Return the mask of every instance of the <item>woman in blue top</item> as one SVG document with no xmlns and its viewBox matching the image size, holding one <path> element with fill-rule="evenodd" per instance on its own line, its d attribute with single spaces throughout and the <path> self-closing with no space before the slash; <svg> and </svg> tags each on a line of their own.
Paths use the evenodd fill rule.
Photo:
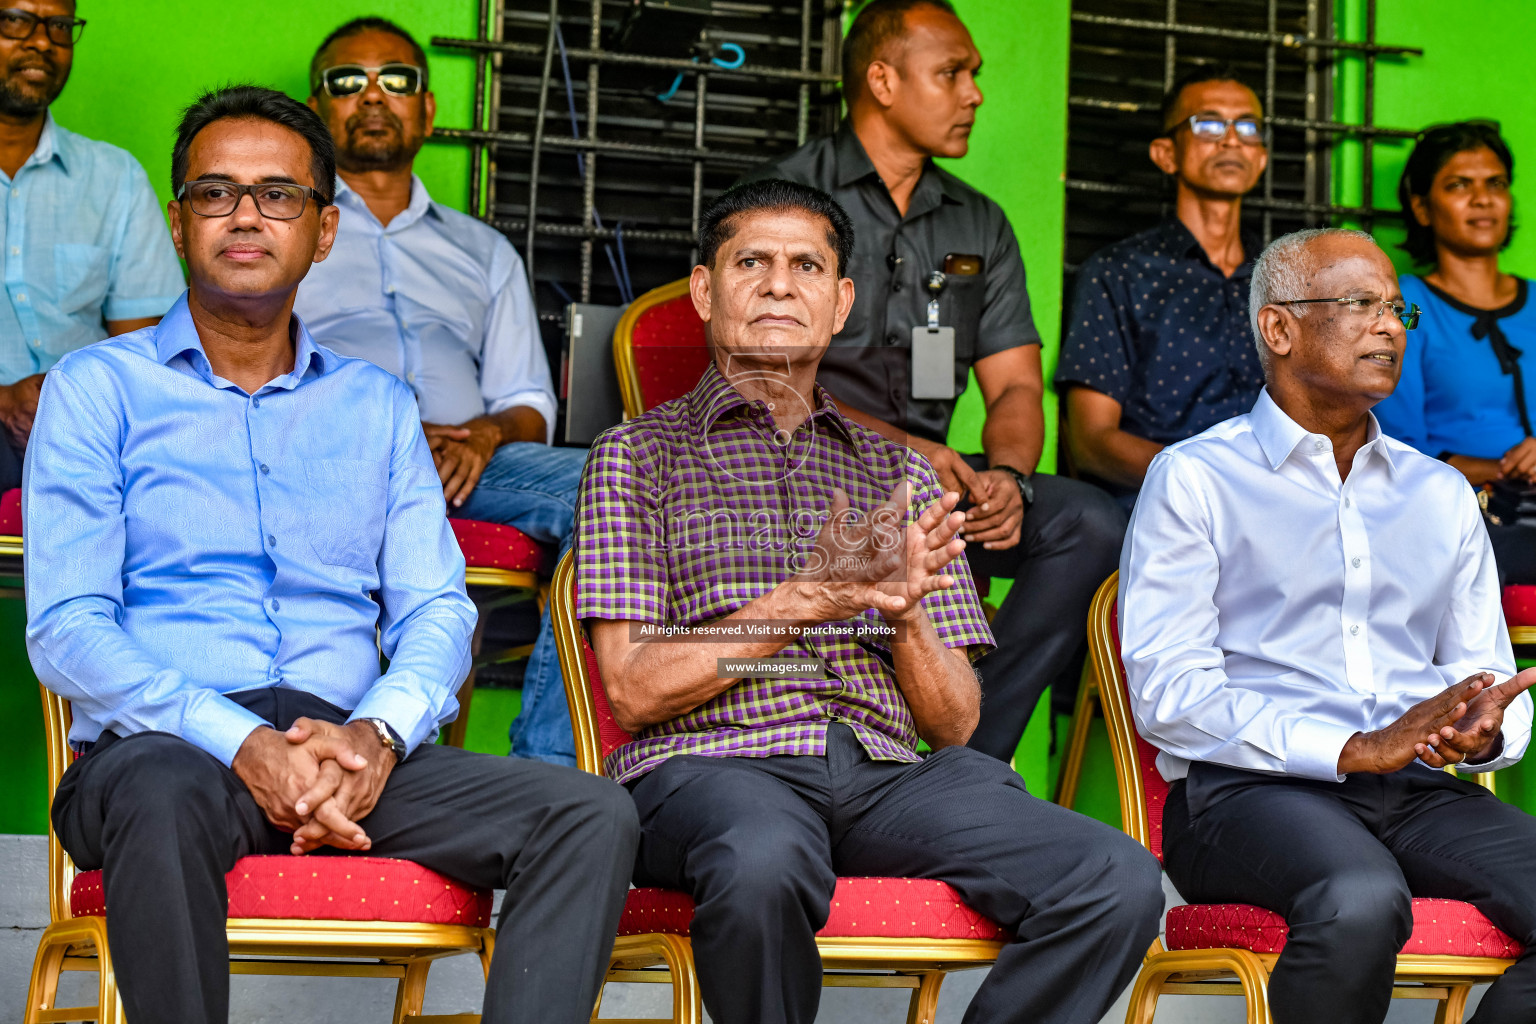
<svg viewBox="0 0 1536 1024">
<path fill-rule="evenodd" d="M 1536 302 L 1528 301 L 1528 281 L 1500 270 L 1499 253 L 1511 242 L 1513 156 L 1494 123 L 1473 121 L 1437 126 L 1422 132 L 1403 172 L 1398 191 L 1408 231 L 1404 247 L 1416 263 L 1433 265 L 1428 274 L 1400 278 L 1404 301 L 1415 303 L 1423 310 L 1417 330 L 1410 335 L 1398 388 L 1374 410 L 1385 432 L 1459 468 L 1476 488 L 1522 489 L 1536 485 L 1536 443 L 1531 418 L 1536 412 Z M 1506 583 L 1536 583 L 1536 527 L 1518 524 L 1510 514 L 1502 525 L 1488 524 L 1498 562 Z"/>
</svg>

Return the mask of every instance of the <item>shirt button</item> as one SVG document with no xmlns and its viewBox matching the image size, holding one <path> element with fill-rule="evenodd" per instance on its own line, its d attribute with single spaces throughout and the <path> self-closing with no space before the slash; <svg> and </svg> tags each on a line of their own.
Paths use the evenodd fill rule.
<svg viewBox="0 0 1536 1024">
<path fill-rule="evenodd" d="M 19 292 L 17 295 L 17 302 L 27 302 L 27 296 L 25 292 Z"/>
<path fill-rule="evenodd" d="M 898 292 L 902 291 L 902 283 L 898 281 L 893 283 L 892 288 L 893 292 Z"/>
<path fill-rule="evenodd" d="M 1357 624 L 1350 627 L 1350 633 L 1353 637 L 1353 635 L 1358 635 L 1360 631 L 1360 626 Z"/>
<path fill-rule="evenodd" d="M 268 546 L 275 546 L 276 541 L 274 535 L 267 535 L 267 542 Z"/>
<path fill-rule="evenodd" d="M 261 473 L 264 475 L 270 474 L 270 470 L 268 464 L 260 464 L 259 468 Z"/>
<path fill-rule="evenodd" d="M 14 246 L 10 249 L 12 255 L 20 255 L 21 250 L 20 250 L 19 246 Z"/>
<path fill-rule="evenodd" d="M 39 338 L 35 338 L 31 340 L 31 344 L 35 347 L 38 347 L 42 344 Z"/>
<path fill-rule="evenodd" d="M 280 611 L 280 602 L 276 599 L 271 600 L 271 604 L 273 611 Z"/>
<path fill-rule="evenodd" d="M 260 407 L 260 399 L 257 397 L 252 397 L 252 403 L 253 407 L 258 408 Z"/>
<path fill-rule="evenodd" d="M 1362 563 L 1362 559 L 1358 557 L 1354 557 L 1351 562 L 1352 566 L 1356 568 L 1360 567 Z"/>
<path fill-rule="evenodd" d="M 407 382 L 412 384 L 415 382 L 416 376 L 414 372 L 408 372 L 406 376 Z"/>
<path fill-rule="evenodd" d="M 1344 504 L 1346 508 L 1351 507 L 1351 500 L 1348 496 L 1344 500 Z"/>
<path fill-rule="evenodd" d="M 899 338 L 897 334 L 893 332 L 887 336 L 887 345 L 894 345 L 898 344 Z"/>
<path fill-rule="evenodd" d="M 1326 443 L 1322 440 L 1317 440 L 1315 443 L 1315 449 L 1322 450 L 1326 448 Z"/>
</svg>

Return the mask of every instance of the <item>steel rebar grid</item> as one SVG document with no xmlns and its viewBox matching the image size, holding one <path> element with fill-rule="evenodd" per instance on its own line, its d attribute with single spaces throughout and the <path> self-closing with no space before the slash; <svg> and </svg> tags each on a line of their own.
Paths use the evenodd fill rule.
<svg viewBox="0 0 1536 1024">
<path fill-rule="evenodd" d="M 1362 217 L 1368 214 L 1377 217 L 1401 217 L 1399 212 L 1388 209 L 1371 209 L 1367 207 L 1280 199 L 1258 198 L 1244 198 L 1244 205 L 1252 209 L 1334 216 Z M 1063 184 L 1070 191 L 1123 195 L 1154 199 L 1161 198 L 1157 193 L 1130 185 L 1075 179 L 1066 179 Z"/>
<path fill-rule="evenodd" d="M 1274 121 L 1271 115 L 1276 108 L 1277 45 L 1271 40 L 1265 48 L 1265 78 L 1263 104 L 1265 119 L 1265 144 L 1267 152 L 1274 152 Z M 1271 203 L 1274 198 L 1274 177 L 1275 163 L 1267 160 L 1263 178 L 1264 200 Z M 1273 208 L 1264 208 L 1262 218 L 1262 243 L 1267 246 L 1273 237 Z M 1272 38 L 1277 32 L 1278 0 L 1267 0 L 1266 27 Z"/>
<path fill-rule="evenodd" d="M 618 154 L 677 162 L 690 162 L 697 160 L 751 167 L 765 162 L 760 154 L 727 152 L 674 146 L 593 139 L 574 139 L 545 135 L 540 144 L 542 148 Z M 483 131 L 467 129 L 444 128 L 434 130 L 434 137 L 443 139 L 494 143 L 517 147 L 532 146 L 533 134 L 526 132 Z"/>
<path fill-rule="evenodd" d="M 1374 207 L 1373 136 L 1367 134 L 1362 137 L 1362 186 L 1361 205 L 1368 210 Z M 1367 49 L 1364 54 L 1364 103 L 1361 120 L 1364 125 L 1370 126 L 1374 119 L 1374 84 L 1376 52 Z M 1376 35 L 1376 0 L 1366 0 L 1366 42 L 1374 44 Z M 1368 212 L 1362 219 L 1363 229 L 1369 232 L 1373 225 L 1373 218 Z"/>
<path fill-rule="evenodd" d="M 471 122 L 476 129 L 485 127 L 486 51 L 478 51 L 475 60 L 474 93 Z M 481 200 L 482 167 L 485 154 L 485 145 L 476 145 L 471 148 L 471 174 L 469 208 L 472 213 L 479 207 L 481 216 L 485 215 Z M 488 32 L 489 0 L 479 0 L 477 28 L 479 39 L 486 40 Z"/>
<path fill-rule="evenodd" d="M 528 192 L 528 228 L 525 241 L 524 264 L 531 284 L 535 280 L 534 273 L 536 254 L 534 250 L 536 213 L 539 183 L 540 165 L 548 103 L 548 94 L 558 27 L 558 12 L 559 0 L 549 0 L 549 20 L 547 28 L 534 129 L 531 139 L 531 150 Z"/>
<path fill-rule="evenodd" d="M 810 97 L 811 84 L 803 81 L 798 90 L 799 108 L 797 119 L 797 146 L 803 146 L 807 140 L 808 132 Z M 812 0 L 802 0 L 801 21 L 800 70 L 803 74 L 809 72 L 810 42 L 810 32 Z M 706 80 L 700 78 L 700 86 Z M 702 138 L 698 144 L 702 145 Z"/>
<path fill-rule="evenodd" d="M 745 64 L 735 68 L 723 68 L 708 62 L 605 51 L 594 45 L 585 49 L 567 48 L 569 59 L 662 68 L 700 75 L 713 75 L 751 79 L 777 79 L 815 84 L 834 84 L 838 76 L 818 72 Z M 541 56 L 542 48 L 534 44 L 486 40 L 473 40 L 434 36 L 431 40 L 432 45 L 448 48 L 493 52 L 523 56 Z"/>
<path fill-rule="evenodd" d="M 1307 35 L 1299 37 L 1293 34 L 1261 32 L 1137 19 L 1073 12 L 1070 20 L 1083 23 L 1184 35 L 1209 37 L 1259 43 L 1273 42 L 1283 47 L 1299 49 L 1343 50 L 1366 51 L 1377 54 L 1396 54 L 1422 56 L 1424 50 L 1417 48 L 1346 41 L 1329 38 L 1319 38 L 1310 22 Z"/>
<path fill-rule="evenodd" d="M 590 302 L 592 294 L 594 243 L 597 215 L 595 209 L 598 154 L 594 148 L 588 151 L 583 163 L 583 225 L 587 232 L 580 245 L 579 293 L 584 304 Z M 587 141 L 596 144 L 597 140 L 600 64 L 595 61 L 589 63 L 587 71 Z M 590 0 L 588 48 L 600 49 L 602 0 Z M 527 217 L 531 223 L 536 220 L 536 211 L 530 205 Z"/>
<path fill-rule="evenodd" d="M 1371 135 L 1395 138 L 1415 138 L 1418 133 L 1412 130 L 1394 129 L 1321 120 L 1315 121 L 1303 118 L 1273 117 L 1266 114 L 1265 119 L 1267 125 L 1285 128 L 1304 129 L 1343 134 Z M 1118 111 L 1130 113 L 1143 112 L 1154 112 L 1160 109 L 1160 104 L 1105 100 L 1095 97 L 1071 96 L 1068 101 L 1070 106 Z"/>
</svg>

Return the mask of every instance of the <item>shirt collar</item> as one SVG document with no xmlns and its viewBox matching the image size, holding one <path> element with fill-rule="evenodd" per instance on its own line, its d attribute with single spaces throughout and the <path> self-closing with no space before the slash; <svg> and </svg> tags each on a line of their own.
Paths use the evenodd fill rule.
<svg viewBox="0 0 1536 1024">
<path fill-rule="evenodd" d="M 687 397 L 692 423 L 696 436 L 702 438 L 712 431 L 719 421 L 738 410 L 744 411 L 761 404 L 746 398 L 721 374 L 712 358 L 699 382 Z M 809 418 L 827 420 L 840 432 L 847 443 L 854 445 L 854 436 L 850 424 L 837 408 L 831 397 L 817 382 L 813 387 L 813 399 L 816 407 Z"/>
<path fill-rule="evenodd" d="M 168 365 L 179 356 L 184 356 L 196 372 L 211 383 L 220 380 L 213 373 L 190 313 L 188 302 L 188 292 L 184 292 L 155 328 L 156 357 L 160 363 Z M 293 314 L 291 323 L 297 334 L 295 347 L 296 357 L 294 370 L 273 380 L 267 387 L 291 390 L 312 374 L 317 376 L 327 372 L 325 353 L 315 342 L 300 318 Z"/>
<path fill-rule="evenodd" d="M 851 124 L 851 120 L 845 117 L 834 137 L 835 183 L 837 187 L 843 187 L 871 176 L 878 176 L 874 166 Z M 940 173 L 930 158 L 925 161 L 923 174 L 913 193 L 907 217 L 937 206 L 940 198 L 958 204 L 965 200 L 959 185 L 947 175 Z"/>
<path fill-rule="evenodd" d="M 1169 217 L 1160 223 L 1157 230 L 1159 239 L 1169 250 L 1178 255 L 1197 260 L 1215 269 L 1204 249 L 1188 227 L 1176 217 Z M 1231 279 L 1251 277 L 1252 266 L 1263 247 L 1260 238 L 1245 229 L 1241 229 L 1240 236 L 1244 251 L 1244 262 L 1231 274 Z"/>
<path fill-rule="evenodd" d="M 407 208 L 390 221 L 389 225 L 381 227 L 386 231 L 398 231 L 409 227 L 426 215 L 442 217 L 420 178 L 412 173 L 411 184 L 411 197 Z M 335 201 L 338 206 L 344 204 L 353 210 L 372 219 L 375 224 L 380 223 L 364 201 L 338 174 Z"/>
<path fill-rule="evenodd" d="M 1309 432 L 1285 413 L 1272 398 L 1266 386 L 1262 391 L 1249 417 L 1250 426 L 1272 470 L 1278 470 L 1303 442 L 1312 443 L 1329 440 L 1325 436 Z M 1386 439 L 1375 416 L 1370 413 L 1367 440 L 1361 450 L 1371 455 L 1377 456 L 1385 463 L 1389 473 L 1395 474 L 1396 466 Z"/>
<path fill-rule="evenodd" d="M 23 166 L 42 165 L 51 160 L 56 160 L 65 173 L 69 173 L 69 163 L 59 128 L 50 110 L 45 111 L 43 126 L 35 149 Z"/>
</svg>

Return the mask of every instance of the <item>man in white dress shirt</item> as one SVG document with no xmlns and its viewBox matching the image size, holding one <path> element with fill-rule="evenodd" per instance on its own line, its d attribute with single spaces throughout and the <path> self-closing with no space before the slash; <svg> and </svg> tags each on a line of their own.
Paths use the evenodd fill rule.
<svg viewBox="0 0 1536 1024">
<path fill-rule="evenodd" d="M 312 63 L 310 105 L 328 125 L 337 145 L 339 230 L 330 260 L 316 266 L 300 288 L 294 309 L 318 341 L 342 354 L 366 359 L 393 373 L 413 388 L 451 515 L 513 526 L 540 542 L 568 549 L 585 450 L 551 447 L 557 405 L 524 266 L 511 244 L 496 229 L 432 200 L 411 168 L 436 113 L 423 50 L 406 30 L 381 18 L 358 18 L 339 27 L 322 42 Z M 548 609 L 524 674 L 521 713 L 511 727 L 512 754 L 574 766 L 574 748 Z"/>
<path fill-rule="evenodd" d="M 1379 1024 L 1388 1009 L 1395 957 L 1410 934 L 1412 896 L 1468 900 L 1530 951 L 1485 994 L 1472 1024 L 1536 1021 L 1536 820 L 1441 767 L 1487 772 L 1519 761 L 1531 738 L 1533 669 L 1515 676 L 1493 556 L 1474 495 L 1458 471 L 1382 434 L 1369 409 L 1394 390 L 1413 310 L 1404 310 L 1392 265 L 1367 234 L 1326 229 L 1285 236 L 1266 249 L 1252 272 L 1251 315 L 1268 381 L 1253 410 L 1161 452 L 1151 464 L 1121 559 L 1122 650 L 1138 727 L 1161 752 L 1157 767 L 1172 784 L 1164 815 L 1164 865 L 1181 894 L 1190 901 L 1252 903 L 1284 915 L 1291 929 L 1270 981 L 1270 1007 L 1278 1023 Z"/>
</svg>

